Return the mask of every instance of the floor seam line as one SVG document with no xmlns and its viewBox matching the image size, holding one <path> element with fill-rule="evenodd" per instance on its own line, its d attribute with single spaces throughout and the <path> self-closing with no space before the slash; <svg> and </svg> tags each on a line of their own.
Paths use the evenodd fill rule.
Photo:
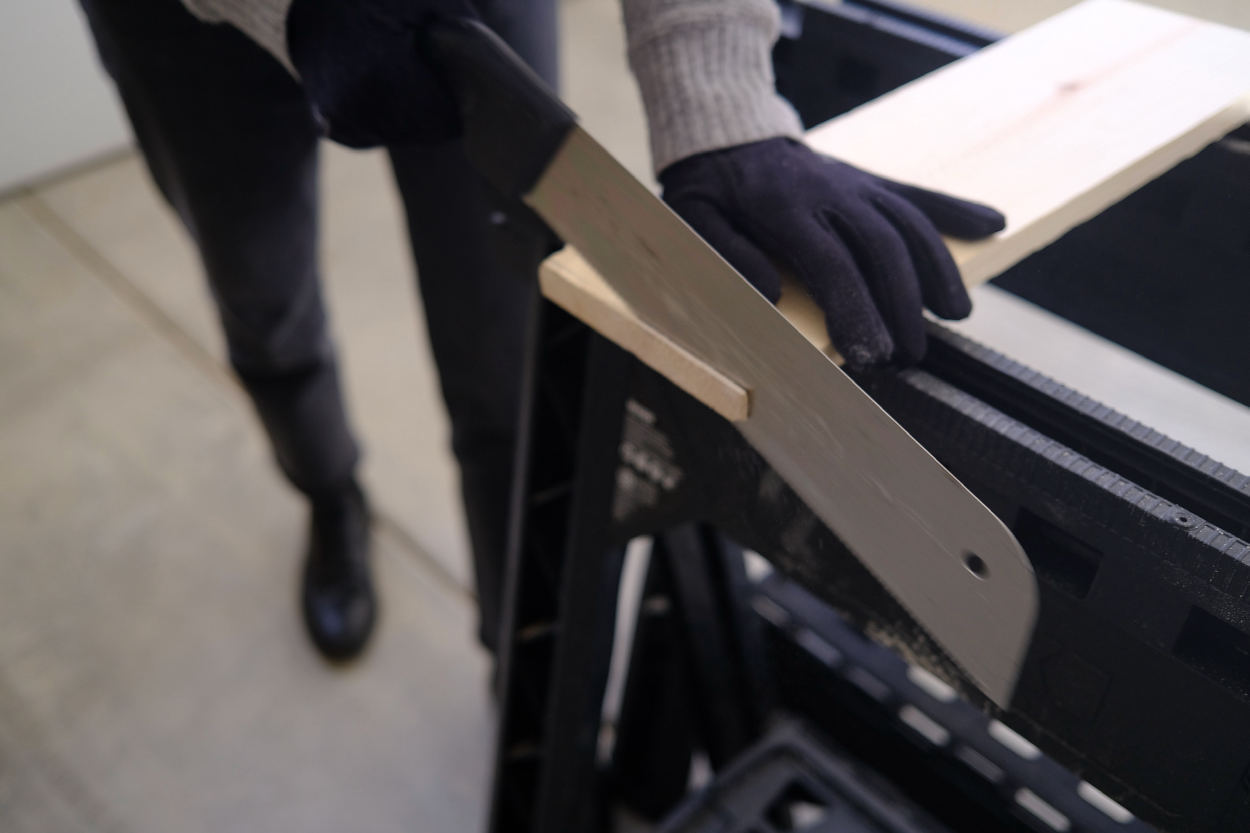
<svg viewBox="0 0 1250 833">
<path fill-rule="evenodd" d="M 234 395 L 246 399 L 246 395 L 235 379 L 215 357 L 187 333 L 178 322 L 90 242 L 67 222 L 35 190 L 27 189 L 16 196 L 18 203 L 26 208 L 35 220 L 41 225 L 129 308 L 133 310 L 157 335 L 170 343 L 210 377 L 225 384 Z M 375 521 L 409 550 L 417 563 L 428 568 L 438 581 L 459 595 L 472 599 L 474 595 L 460 583 L 449 569 L 423 547 L 390 513 L 374 510 Z"/>
<path fill-rule="evenodd" d="M 85 158 L 67 164 L 0 190 L 0 201 L 16 201 L 23 196 L 44 188 L 55 188 L 72 179 L 102 169 L 126 159 L 137 157 L 136 148 L 130 143 L 90 155 Z"/>
<path fill-rule="evenodd" d="M 236 382 L 214 356 L 187 333 L 176 320 L 93 245 L 57 213 L 38 192 L 31 191 L 21 202 L 41 225 L 129 308 L 138 315 L 154 331 L 182 353 L 210 377 L 225 384 L 237 393 L 241 393 Z"/>
<path fill-rule="evenodd" d="M 18 751 L 26 754 L 25 763 L 55 791 L 84 828 L 93 827 L 102 833 L 121 833 L 125 828 L 105 801 L 92 790 L 85 779 L 79 776 L 54 750 L 32 738 L 43 736 L 44 732 L 35 725 L 36 721 L 24 700 L 4 677 L 0 675 L 0 702 L 3 706 L 4 722 L 0 726 L 0 733 L 7 732 L 16 737 L 24 748 Z"/>
<path fill-rule="evenodd" d="M 405 529 L 387 514 L 374 512 L 374 520 L 379 532 L 390 536 L 407 551 L 414 563 L 429 570 L 439 583 L 459 596 L 471 601 L 476 601 L 476 596 L 460 582 L 452 572 L 440 561 L 431 554 Z"/>
</svg>

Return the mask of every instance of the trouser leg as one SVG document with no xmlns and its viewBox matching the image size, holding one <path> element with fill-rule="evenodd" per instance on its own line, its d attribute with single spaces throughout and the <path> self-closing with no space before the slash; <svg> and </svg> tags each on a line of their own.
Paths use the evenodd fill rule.
<svg viewBox="0 0 1250 833">
<path fill-rule="evenodd" d="M 480 639 L 494 649 L 499 629 L 508 515 L 528 316 L 535 291 L 537 266 L 546 249 L 547 238 L 525 215 L 520 205 L 493 192 L 469 164 L 459 143 L 432 148 L 393 148 L 390 155 L 405 208 L 431 344 L 452 426 L 452 447 L 457 460 L 473 555 L 480 614 Z M 554 87 L 557 73 L 555 0 L 488 0 L 477 5 L 486 22 Z"/>
<path fill-rule="evenodd" d="M 321 295 L 316 257 L 318 135 L 301 88 L 273 58 L 231 27 L 200 23 L 176 0 L 82 0 L 104 63 L 116 82 L 153 179 L 196 242 L 226 336 L 230 362 L 255 405 L 283 472 L 299 489 L 312 495 L 332 490 L 351 478 L 359 455 L 348 422 Z"/>
</svg>

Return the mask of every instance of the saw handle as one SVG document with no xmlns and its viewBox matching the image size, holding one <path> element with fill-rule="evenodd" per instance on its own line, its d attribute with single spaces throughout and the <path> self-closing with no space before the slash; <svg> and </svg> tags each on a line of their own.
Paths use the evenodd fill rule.
<svg viewBox="0 0 1250 833">
<path fill-rule="evenodd" d="M 492 185 L 509 196 L 520 197 L 528 193 L 541 176 L 577 119 L 555 94 L 496 34 L 478 20 L 458 18 L 434 21 L 427 27 L 424 45 L 433 64 L 440 69 L 459 104 L 465 149 L 472 164 Z"/>
</svg>

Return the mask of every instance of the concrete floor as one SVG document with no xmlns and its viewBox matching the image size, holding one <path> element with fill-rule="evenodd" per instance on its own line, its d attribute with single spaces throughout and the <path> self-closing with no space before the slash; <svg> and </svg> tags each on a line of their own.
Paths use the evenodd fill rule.
<svg viewBox="0 0 1250 833">
<path fill-rule="evenodd" d="M 307 649 L 296 615 L 295 581 L 303 538 L 303 511 L 275 475 L 245 400 L 225 375 L 187 244 L 158 205 L 135 159 L 128 157 L 0 205 L 0 470 L 3 474 L 0 639 L 0 831 L 77 829 L 48 821 L 56 811 L 94 830 L 412 830 L 414 819 L 430 819 L 434 830 L 477 828 L 492 724 L 485 663 L 473 645 L 461 534 L 428 361 L 417 358 L 415 317 L 396 231 L 386 226 L 374 236 L 392 244 L 362 264 L 362 248 L 342 243 L 351 226 L 332 220 L 328 247 L 338 327 L 361 335 L 345 339 L 352 395 L 371 453 L 367 472 L 382 518 L 375 541 L 384 615 L 378 641 L 365 661 L 342 673 L 327 668 Z M 376 158 L 332 157 L 330 180 L 384 193 Z"/>
<path fill-rule="evenodd" d="M 0 811 L 0 831 L 303 831 L 480 830 L 494 717 L 487 695 L 487 664 L 473 641 L 466 550 L 442 415 L 400 228 L 398 206 L 381 157 L 326 147 L 324 266 L 353 412 L 368 451 L 365 474 L 377 510 L 376 551 L 384 611 L 377 642 L 363 661 L 345 670 L 328 669 L 307 647 L 298 623 L 295 584 L 304 532 L 302 509 L 276 475 L 246 402 L 223 369 L 221 345 L 187 240 L 158 201 L 136 157 L 126 155 L 0 201 Z M 624 65 L 616 4 L 610 0 L 565 0 L 566 96 L 591 130 L 638 174 L 648 169 L 640 110 Z M 1038 352 L 1052 374 L 1086 373 L 1077 386 L 1149 421 L 1167 420 L 1168 407 L 1139 398 L 1147 387 L 1159 401 L 1203 393 L 1158 394 L 1156 370 L 1120 391 L 1101 392 L 1086 344 L 1064 365 L 1062 349 Z M 1015 313 L 991 294 L 969 331 L 1028 352 L 1031 333 L 1067 332 L 1030 309 Z M 1200 410 L 1226 418 L 1182 439 L 1250 469 L 1244 415 L 1220 402 Z M 1034 321 L 1035 330 L 1005 324 L 1011 314 Z M 1193 409 L 1174 421 L 1192 432 Z M 988 13 L 983 22 L 1011 28 Z"/>
<path fill-rule="evenodd" d="M 374 543 L 383 614 L 377 640 L 363 661 L 345 670 L 328 669 L 307 646 L 299 624 L 295 587 L 305 531 L 303 509 L 276 474 L 247 402 L 222 367 L 222 345 L 188 240 L 155 195 L 140 161 L 130 153 L 0 201 L 0 737 L 0 831 L 390 831 L 482 829 L 494 724 L 485 658 L 476 646 L 466 544 L 442 412 L 395 196 L 382 156 L 325 146 L 323 263 L 354 416 L 367 451 L 364 474 L 379 518 Z M 575 0 L 566 4 L 568 96 L 626 163 L 642 174 L 648 166 L 640 105 L 626 69 L 615 3 Z"/>
</svg>

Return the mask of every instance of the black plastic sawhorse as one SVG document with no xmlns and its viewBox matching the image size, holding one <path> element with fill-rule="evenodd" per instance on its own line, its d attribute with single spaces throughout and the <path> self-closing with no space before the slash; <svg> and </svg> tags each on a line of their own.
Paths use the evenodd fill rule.
<svg viewBox="0 0 1250 833">
<path fill-rule="evenodd" d="M 960 337 L 934 327 L 930 357 L 922 368 L 859 382 L 1013 528 L 1040 575 L 1041 609 L 1037 633 L 1006 723 L 1148 820 L 1169 830 L 1211 833 L 1250 828 L 1250 671 L 1245 662 L 1250 635 L 1250 482 L 1238 475 L 1061 386 Z M 889 634 L 957 682 L 961 677 L 940 650 L 725 421 L 565 313 L 543 303 L 534 347 L 508 579 L 507 632 L 501 646 L 501 720 L 491 818 L 494 832 L 602 830 L 601 710 L 610 661 L 624 546 L 635 536 L 658 533 L 681 567 L 715 570 L 719 534 L 766 557 L 777 569 L 862 625 Z M 738 694 L 715 707 L 731 709 L 726 755 L 738 747 L 733 725 L 750 728 L 764 699 Z M 616 743 L 626 751 L 639 734 L 622 716 Z M 711 594 L 731 597 L 724 580 L 708 582 Z M 746 657 L 729 635 L 727 657 Z M 731 627 L 733 618 L 723 614 L 715 628 Z M 724 614 L 732 604 L 710 606 Z"/>
</svg>

